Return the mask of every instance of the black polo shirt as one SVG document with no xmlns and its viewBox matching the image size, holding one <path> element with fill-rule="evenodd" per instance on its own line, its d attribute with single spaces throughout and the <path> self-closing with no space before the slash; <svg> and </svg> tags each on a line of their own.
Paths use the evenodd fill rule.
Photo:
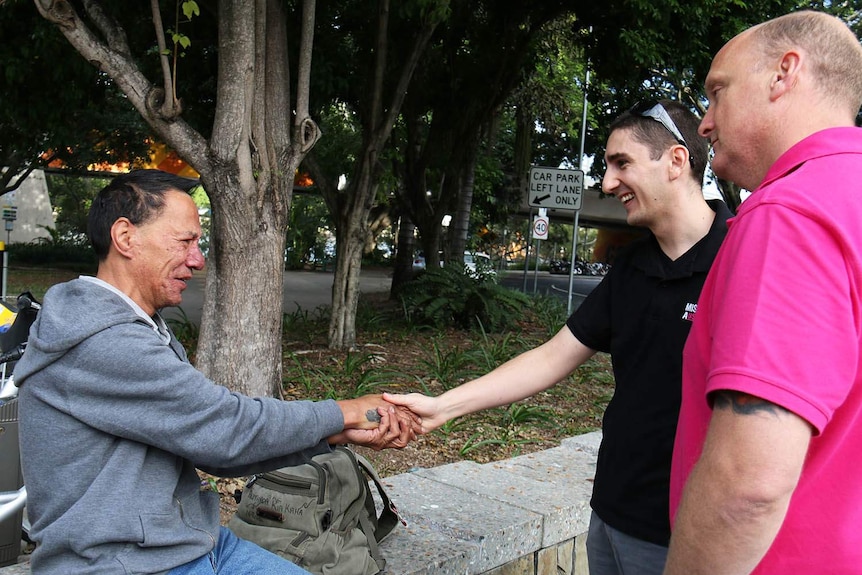
<svg viewBox="0 0 862 575">
<path fill-rule="evenodd" d="M 666 546 L 670 537 L 669 508 L 669 481 L 672 451 L 681 398 L 682 350 L 696 312 L 696 304 L 707 274 L 727 231 L 726 220 L 733 215 L 721 200 L 708 201 L 716 216 L 708 234 L 677 260 L 671 261 L 661 250 L 652 233 L 622 250 L 605 278 L 567 321 L 567 325 L 578 340 L 590 348 L 611 354 L 616 389 L 603 417 L 603 438 L 599 453 L 591 506 L 600 518 L 610 526 L 633 537 Z"/>
</svg>

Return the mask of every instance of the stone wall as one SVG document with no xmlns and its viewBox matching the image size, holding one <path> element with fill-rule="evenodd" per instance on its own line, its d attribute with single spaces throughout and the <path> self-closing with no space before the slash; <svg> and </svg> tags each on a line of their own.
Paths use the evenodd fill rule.
<svg viewBox="0 0 862 575">
<path fill-rule="evenodd" d="M 559 447 L 502 461 L 483 464 L 465 461 L 395 476 L 384 479 L 388 492 L 409 525 L 398 529 L 381 545 L 387 562 L 386 575 L 516 575 L 587 575 L 584 542 L 590 515 L 589 503 L 601 434 L 596 432 L 567 439 Z"/>
</svg>

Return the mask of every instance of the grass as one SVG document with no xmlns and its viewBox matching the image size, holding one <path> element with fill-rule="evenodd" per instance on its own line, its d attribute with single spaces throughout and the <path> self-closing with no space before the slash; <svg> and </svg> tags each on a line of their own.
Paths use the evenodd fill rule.
<svg viewBox="0 0 862 575">
<path fill-rule="evenodd" d="M 48 288 L 54 284 L 70 280 L 81 276 L 80 272 L 68 270 L 10 267 L 8 271 L 6 294 L 7 298 L 12 300 L 23 292 L 30 291 L 37 300 L 41 301 Z"/>
</svg>

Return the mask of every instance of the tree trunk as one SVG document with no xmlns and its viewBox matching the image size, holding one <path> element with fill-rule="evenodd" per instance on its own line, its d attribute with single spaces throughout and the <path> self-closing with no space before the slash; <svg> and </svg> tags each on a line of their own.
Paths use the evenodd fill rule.
<svg viewBox="0 0 862 575">
<path fill-rule="evenodd" d="M 318 139 L 319 131 L 308 115 L 308 84 L 315 0 L 303 0 L 303 28 L 299 58 L 296 107 L 290 104 L 285 16 L 280 0 L 262 0 L 252 3 L 241 0 L 221 0 L 218 7 L 220 48 L 217 103 L 211 139 L 207 142 L 183 120 L 170 73 L 163 74 L 164 87 L 153 84 L 140 72 L 125 39 L 125 33 L 95 0 L 83 5 L 105 41 L 88 29 L 68 3 L 35 0 L 44 18 L 51 20 L 84 57 L 109 75 L 160 137 L 199 173 L 212 205 L 211 251 L 209 255 L 204 307 L 197 353 L 197 366 L 212 379 L 232 389 L 253 396 L 279 395 L 281 386 L 281 334 L 284 240 L 296 167 Z M 156 36 L 165 34 L 157 25 Z M 156 12 L 154 22 L 161 21 Z"/>
<path fill-rule="evenodd" d="M 336 256 L 336 267 L 332 290 L 332 311 L 328 333 L 330 348 L 337 349 L 354 349 L 356 340 L 356 314 L 360 292 L 360 281 L 362 250 L 362 242 L 349 242 L 345 249 L 338 249 Z"/>
<path fill-rule="evenodd" d="M 252 396 L 280 396 L 282 375 L 281 356 L 284 230 L 274 215 L 277 211 L 269 200 L 258 206 L 255 202 L 256 190 L 239 190 L 227 202 L 219 191 L 233 189 L 236 171 L 225 169 L 207 178 L 206 188 L 217 191 L 211 197 L 212 221 L 212 239 L 207 265 L 207 275 L 201 329 L 197 352 L 197 367 L 213 379 L 226 384 L 233 390 Z M 238 221 L 257 222 L 257 225 L 237 225 Z"/>
<path fill-rule="evenodd" d="M 477 133 L 468 143 L 460 156 L 461 160 L 457 166 L 458 171 L 456 196 L 457 200 L 457 209 L 449 229 L 450 259 L 463 263 L 463 255 L 466 248 L 471 211 L 475 178 L 475 168 L 478 154 L 479 138 Z"/>
<path fill-rule="evenodd" d="M 397 247 L 392 280 L 390 291 L 390 299 L 397 300 L 402 287 L 413 278 L 413 273 L 412 264 L 415 248 L 415 226 L 407 214 L 402 212 L 399 220 L 397 238 Z"/>
<path fill-rule="evenodd" d="M 359 281 L 362 253 L 369 229 L 368 216 L 373 205 L 380 173 L 379 156 L 390 136 L 396 119 L 400 113 L 411 78 L 421 56 L 440 20 L 441 14 L 427 18 L 416 32 L 413 44 L 406 53 L 394 82 L 385 82 L 388 53 L 389 13 L 389 0 L 380 0 L 378 4 L 378 18 L 374 49 L 375 60 L 373 78 L 368 90 L 371 95 L 362 122 L 364 133 L 361 153 L 352 179 L 344 193 L 337 193 L 330 187 L 321 190 L 336 219 L 337 252 L 329 333 L 329 347 L 333 349 L 352 349 L 355 345 L 355 319 L 359 295 Z M 388 94 L 384 92 L 390 85 L 394 86 Z"/>
</svg>

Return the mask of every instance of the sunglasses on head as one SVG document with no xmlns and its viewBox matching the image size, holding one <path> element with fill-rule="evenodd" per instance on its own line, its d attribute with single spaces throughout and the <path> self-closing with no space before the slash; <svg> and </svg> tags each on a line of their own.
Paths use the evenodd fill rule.
<svg viewBox="0 0 862 575">
<path fill-rule="evenodd" d="M 629 111 L 631 114 L 652 119 L 658 122 L 673 135 L 679 144 L 689 149 L 687 144 L 682 134 L 662 104 L 654 100 L 647 100 L 636 103 Z"/>
</svg>

